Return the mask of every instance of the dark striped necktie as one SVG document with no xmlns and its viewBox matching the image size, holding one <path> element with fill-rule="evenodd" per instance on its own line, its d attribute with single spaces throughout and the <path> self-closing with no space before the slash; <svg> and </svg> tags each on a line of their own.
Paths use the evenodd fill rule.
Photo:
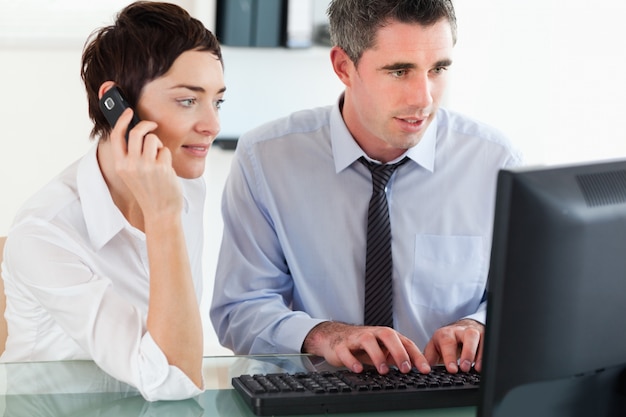
<svg viewBox="0 0 626 417">
<path fill-rule="evenodd" d="M 368 216 L 366 262 L 365 292 L 364 325 L 393 327 L 393 299 L 391 237 L 391 231 L 386 193 L 385 189 L 390 178 L 395 170 L 401 165 L 408 161 L 407 157 L 394 164 L 378 164 L 369 161 L 362 156 L 359 161 L 370 169 L 372 177 L 372 194 L 369 205 Z"/>
</svg>

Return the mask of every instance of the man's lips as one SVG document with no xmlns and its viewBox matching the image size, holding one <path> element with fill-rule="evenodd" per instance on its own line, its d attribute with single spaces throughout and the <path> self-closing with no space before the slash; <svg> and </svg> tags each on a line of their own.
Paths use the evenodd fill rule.
<svg viewBox="0 0 626 417">
<path fill-rule="evenodd" d="M 417 124 L 423 122 L 427 120 L 429 116 L 427 115 L 422 115 L 418 116 L 395 116 L 395 118 L 406 122 L 411 123 Z"/>
<path fill-rule="evenodd" d="M 401 124 L 403 128 L 411 130 L 418 129 L 420 129 L 425 123 L 427 119 L 427 118 L 405 117 L 396 117 L 395 119 Z"/>
</svg>

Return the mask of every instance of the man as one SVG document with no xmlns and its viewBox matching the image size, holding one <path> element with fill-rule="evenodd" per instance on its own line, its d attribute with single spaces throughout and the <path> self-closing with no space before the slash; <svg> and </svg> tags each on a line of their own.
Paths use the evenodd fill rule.
<svg viewBox="0 0 626 417">
<path fill-rule="evenodd" d="M 473 366 L 480 372 L 486 307 L 484 298 L 490 250 L 495 184 L 498 170 L 521 162 L 501 133 L 457 114 L 440 108 L 456 38 L 456 20 L 451 0 L 333 0 L 328 9 L 333 46 L 330 55 L 334 70 L 346 88 L 335 106 L 303 111 L 253 130 L 240 139 L 223 198 L 224 234 L 217 273 L 211 316 L 221 342 L 238 353 L 306 352 L 323 357 L 332 365 L 342 365 L 360 373 L 364 363 L 375 365 L 383 375 L 392 365 L 407 373 L 412 366 L 426 373 L 434 363 L 444 363 L 449 372 L 467 371 Z M 373 172 L 383 164 L 400 163 L 384 188 L 391 231 L 391 261 L 369 261 L 368 221 Z M 370 324 L 364 317 L 369 309 L 366 292 L 382 294 L 388 289 L 390 300 L 378 304 L 394 306 L 389 325 Z M 390 262 L 392 284 L 365 284 L 370 272 Z"/>
</svg>

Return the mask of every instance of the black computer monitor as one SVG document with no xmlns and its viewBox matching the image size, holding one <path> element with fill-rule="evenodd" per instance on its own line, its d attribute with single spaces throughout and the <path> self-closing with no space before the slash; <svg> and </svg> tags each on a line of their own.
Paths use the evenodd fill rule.
<svg viewBox="0 0 626 417">
<path fill-rule="evenodd" d="M 567 166 L 502 170 L 498 178 L 488 293 L 488 304 L 479 417 L 626 416 L 625 400 L 626 358 L 626 161 L 604 161 Z"/>
</svg>

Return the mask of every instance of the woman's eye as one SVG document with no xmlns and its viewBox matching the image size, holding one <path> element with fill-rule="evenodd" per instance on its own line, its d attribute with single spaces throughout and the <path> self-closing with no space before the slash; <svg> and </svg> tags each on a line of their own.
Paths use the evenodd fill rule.
<svg viewBox="0 0 626 417">
<path fill-rule="evenodd" d="M 178 100 L 179 104 L 180 104 L 185 107 L 189 107 L 196 103 L 196 99 L 194 98 L 187 98 L 189 99 L 184 99 Z"/>
</svg>

